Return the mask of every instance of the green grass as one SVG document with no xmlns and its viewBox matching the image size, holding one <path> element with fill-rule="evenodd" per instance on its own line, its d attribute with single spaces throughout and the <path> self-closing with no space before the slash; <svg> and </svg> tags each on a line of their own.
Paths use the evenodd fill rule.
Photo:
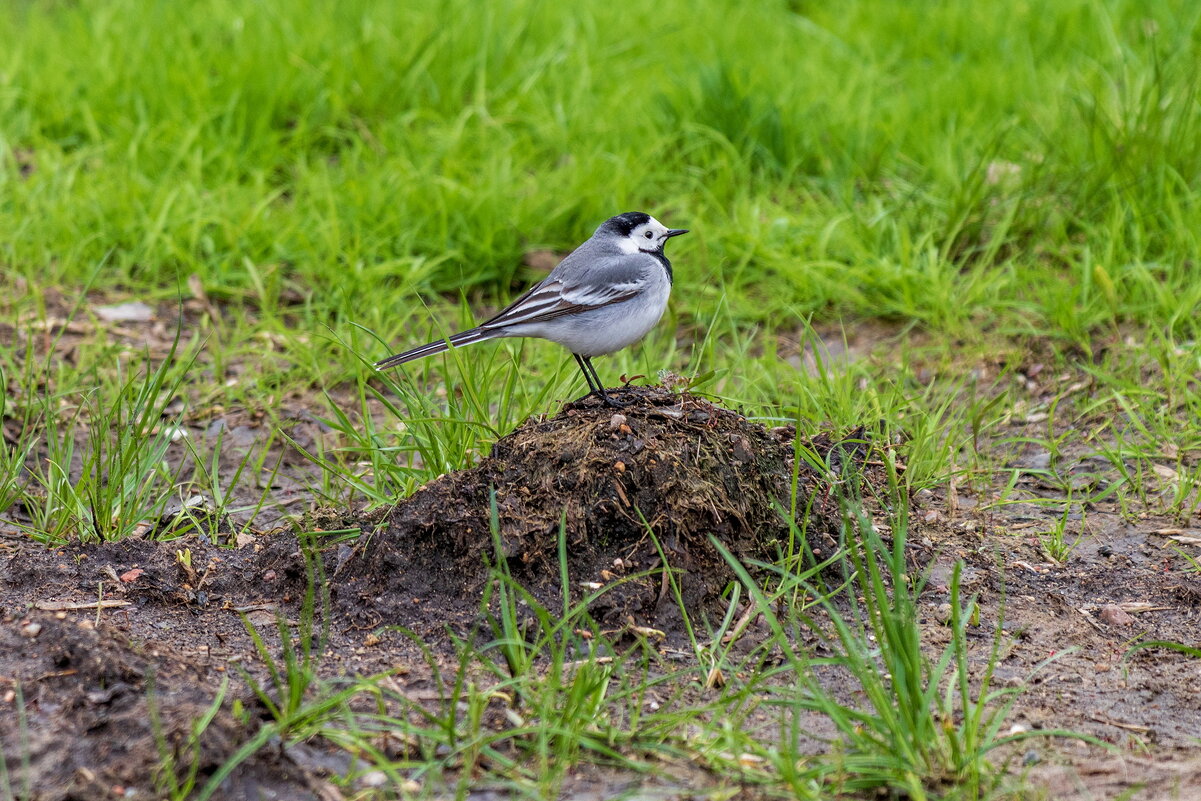
<svg viewBox="0 0 1201 801">
<path fill-rule="evenodd" d="M 0 525 L 50 543 L 123 537 L 149 524 L 159 537 L 212 529 L 230 513 L 247 529 L 267 506 L 284 447 L 302 450 L 314 467 L 301 477 L 316 500 L 357 507 L 387 504 L 437 475 L 473 464 L 501 434 L 584 390 L 569 356 L 546 342 L 485 343 L 377 376 L 371 361 L 470 324 L 540 276 L 522 264 L 532 250 L 569 250 L 612 213 L 639 208 L 694 233 L 671 243 L 676 281 L 670 312 L 641 345 L 597 364 L 609 386 L 621 375 L 706 377 L 699 389 L 769 425 L 795 423 L 801 431 L 877 426 L 899 445 L 906 491 L 955 483 L 992 507 L 1033 500 L 1018 479 L 1031 472 L 1070 499 L 1044 547 L 1071 559 L 1071 505 L 1115 501 L 1126 515 L 1160 514 L 1188 526 L 1201 509 L 1201 284 L 1195 263 L 1201 240 L 1201 6 L 1182 0 L 1057 0 L 1043 4 L 940 2 L 750 3 L 663 1 L 642 7 L 607 3 L 469 2 L 87 0 L 4 4 L 0 14 L 0 206 L 0 312 Z M 642 716 L 640 669 L 592 665 L 544 684 L 509 675 L 540 715 L 517 726 L 528 754 L 641 749 L 681 720 Z M 417 762 L 456 769 L 504 750 L 461 734 L 451 708 L 426 713 Z M 914 794 L 938 771 L 984 788 L 986 737 L 952 759 L 920 752 L 882 782 Z M 262 416 L 264 433 L 229 472 L 220 467 L 225 438 L 171 440 L 187 424 L 202 426 L 230 411 Z M 144 344 L 95 318 L 96 303 L 136 298 L 185 317 Z M 743 731 L 702 726 L 706 764 L 742 776 Z M 827 788 L 828 774 L 797 769 L 796 753 L 769 753 L 770 782 L 801 795 Z M 959 671 L 954 650 L 934 670 L 915 662 L 914 715 L 945 708 L 921 695 Z M 577 709 L 625 709 L 600 735 L 546 715 L 565 698 Z M 344 696 L 308 715 L 309 696 L 293 696 L 285 718 L 315 729 L 344 713 Z M 284 404 L 294 400 L 330 426 L 329 438 L 297 439 Z M 493 666 L 536 662 L 502 629 L 484 661 Z M 727 657 L 697 631 L 694 644 L 700 686 Z M 392 725 L 400 699 L 374 688 L 382 725 Z M 1045 468 L 1016 468 L 1012 457 L 1027 448 L 1047 452 Z M 525 763 L 505 768 L 513 781 L 533 781 Z M 564 646 L 547 610 L 547 648 Z M 883 619 L 871 607 L 848 632 Z M 185 794 L 195 779 L 184 774 L 170 791 Z M 976 714 L 961 692 L 957 714 Z M 1079 478 L 1088 455 L 1096 480 Z M 496 702 L 480 694 L 473 715 Z"/>
</svg>

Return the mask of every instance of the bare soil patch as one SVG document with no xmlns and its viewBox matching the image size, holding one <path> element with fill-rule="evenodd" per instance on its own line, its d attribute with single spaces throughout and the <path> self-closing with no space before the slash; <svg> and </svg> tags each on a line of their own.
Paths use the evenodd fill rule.
<svg viewBox="0 0 1201 801">
<path fill-rule="evenodd" d="M 0 747 L 8 768 L 10 791 L 32 790 L 30 798 L 86 801 L 134 797 L 159 797 L 172 785 L 168 773 L 177 771 L 176 782 L 182 783 L 193 768 L 201 784 L 230 757 L 252 732 L 217 698 L 220 691 L 211 667 L 160 642 L 139 641 L 121 627 L 94 623 L 89 617 L 43 612 L 17 616 L 6 615 L 0 625 L 0 687 L 7 710 L 0 718 Z M 278 749 L 265 748 L 237 767 L 227 781 L 227 798 L 318 799 L 320 789 L 307 772 Z M 209 724 L 195 736 L 196 722 L 207 715 L 215 703 L 220 704 Z"/>
<path fill-rule="evenodd" d="M 930 585 L 923 597 L 935 623 L 940 602 L 946 599 L 952 560 L 965 560 L 965 589 L 976 594 L 981 604 L 980 657 L 991 644 L 991 628 L 1003 617 L 1006 635 L 997 672 L 1000 684 L 1025 687 L 1014 720 L 1031 728 L 1072 728 L 1116 744 L 1195 748 L 1201 728 L 1201 697 L 1190 688 L 1201 673 L 1201 664 L 1174 651 L 1154 648 L 1130 652 L 1130 646 L 1141 641 L 1173 641 L 1196 644 L 1201 625 L 1201 586 L 1166 546 L 1165 538 L 1154 533 L 1165 521 L 1124 521 L 1119 515 L 1094 512 L 1088 533 L 1064 563 L 1049 562 L 1037 537 L 1013 534 L 1013 526 L 1029 532 L 1032 515 L 1043 514 L 1046 526 L 1054 521 L 1054 511 L 1016 507 L 1006 510 L 1011 522 L 992 514 L 986 528 L 975 515 L 952 525 L 926 525 L 921 528 L 927 546 L 936 552 Z M 945 642 L 948 632 L 932 626 L 927 632 L 930 642 Z M 1052 662 L 1032 674 L 1048 658 Z"/>
</svg>

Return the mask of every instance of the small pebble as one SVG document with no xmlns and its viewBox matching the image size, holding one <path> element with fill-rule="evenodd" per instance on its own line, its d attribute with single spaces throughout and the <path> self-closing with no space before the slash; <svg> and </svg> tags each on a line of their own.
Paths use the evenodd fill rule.
<svg viewBox="0 0 1201 801">
<path fill-rule="evenodd" d="M 36 638 L 40 633 L 43 627 L 40 623 L 31 622 L 24 625 L 21 629 L 21 634 L 26 637 L 31 638 Z"/>
<path fill-rule="evenodd" d="M 753 453 L 750 444 L 745 437 L 732 437 L 732 450 L 734 458 L 739 462 L 746 463 L 753 461 Z"/>
<path fill-rule="evenodd" d="M 375 770 L 366 773 L 359 777 L 358 782 L 361 786 L 369 788 L 380 788 L 385 786 L 388 782 L 388 776 L 382 771 Z"/>
<path fill-rule="evenodd" d="M 1120 607 L 1115 605 L 1105 605 L 1100 612 L 1100 617 L 1102 621 L 1110 625 L 1116 625 L 1127 626 L 1132 624 L 1135 619 Z"/>
</svg>

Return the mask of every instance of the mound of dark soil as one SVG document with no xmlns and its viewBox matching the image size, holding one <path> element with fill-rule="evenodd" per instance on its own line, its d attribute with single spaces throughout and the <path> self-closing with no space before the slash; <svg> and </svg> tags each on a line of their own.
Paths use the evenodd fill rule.
<svg viewBox="0 0 1201 801">
<path fill-rule="evenodd" d="M 629 388 L 616 394 L 626 404 L 618 411 L 591 400 L 548 419 L 533 419 L 496 443 L 490 456 L 475 468 L 440 477 L 395 507 L 385 526 L 339 566 L 332 587 L 341 607 L 372 623 L 398 622 L 410 625 L 416 611 L 435 597 L 441 611 L 450 597 L 465 618 L 476 614 L 491 563 L 502 557 L 514 578 L 550 608 L 561 607 L 560 530 L 562 525 L 573 600 L 605 584 L 613 587 L 590 606 L 592 615 L 602 624 L 655 624 L 677 607 L 662 569 L 665 564 L 677 571 L 686 608 L 708 609 L 735 575 L 709 538 L 716 537 L 738 560 L 775 559 L 789 548 L 790 528 L 779 510 L 792 508 L 794 432 L 791 428 L 768 429 L 701 399 L 654 388 Z M 796 487 L 796 507 L 808 511 L 807 533 L 815 547 L 827 547 L 838 522 L 838 508 L 819 472 L 802 467 Z M 844 449 L 824 438 L 809 443 L 820 455 L 837 460 Z M 494 508 L 500 553 L 491 532 Z"/>
</svg>

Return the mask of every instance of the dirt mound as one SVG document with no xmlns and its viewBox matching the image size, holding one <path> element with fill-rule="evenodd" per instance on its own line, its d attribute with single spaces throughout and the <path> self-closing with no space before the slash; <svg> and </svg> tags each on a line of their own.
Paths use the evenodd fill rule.
<svg viewBox="0 0 1201 801">
<path fill-rule="evenodd" d="M 138 648 L 121 632 L 103 623 L 98 629 L 90 620 L 66 620 L 46 613 L 0 621 L 0 694 L 8 711 L 0 716 L 0 753 L 6 765 L 11 788 L 35 787 L 37 799 L 88 800 L 127 797 L 162 797 L 172 785 L 163 763 L 175 765 L 180 778 L 195 764 L 200 785 L 249 737 L 248 728 L 222 707 L 198 736 L 193 736 L 195 724 L 210 709 L 218 693 L 195 664 L 157 647 Z M 235 770 L 214 798 L 317 798 L 296 767 L 263 748 Z"/>
<path fill-rule="evenodd" d="M 591 606 L 591 613 L 601 624 L 658 623 L 676 607 L 662 569 L 664 562 L 677 571 L 686 608 L 709 609 L 734 575 L 708 538 L 713 535 L 741 560 L 776 558 L 802 544 L 789 542 L 790 530 L 780 510 L 793 508 L 793 428 L 768 429 L 699 398 L 653 387 L 628 389 L 614 394 L 625 404 L 616 410 L 588 400 L 548 419 L 533 419 L 495 444 L 490 456 L 475 468 L 440 477 L 394 508 L 385 526 L 337 567 L 333 590 L 342 608 L 372 623 L 400 623 L 420 630 L 421 610 L 432 597 L 467 620 L 476 614 L 490 563 L 498 558 L 491 525 L 494 512 L 501 554 L 516 581 L 553 609 L 562 605 L 559 560 L 560 526 L 564 529 L 566 562 L 575 599 L 597 585 L 615 585 Z M 802 466 L 796 488 L 796 508 L 808 511 L 808 537 L 827 546 L 838 521 L 838 509 L 819 472 Z M 841 449 L 826 438 L 808 443 L 824 458 L 838 459 Z"/>
</svg>

